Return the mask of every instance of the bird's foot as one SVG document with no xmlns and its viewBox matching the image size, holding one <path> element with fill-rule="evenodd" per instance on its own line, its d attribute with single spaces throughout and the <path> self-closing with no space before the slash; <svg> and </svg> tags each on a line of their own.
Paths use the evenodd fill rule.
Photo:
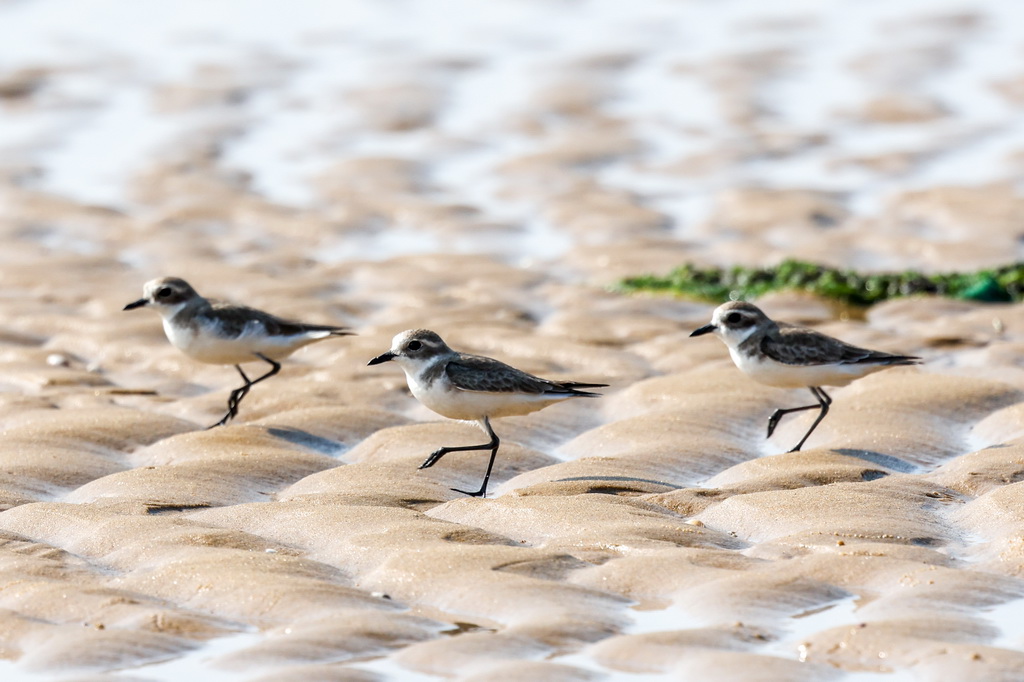
<svg viewBox="0 0 1024 682">
<path fill-rule="evenodd" d="M 471 492 L 453 488 L 451 488 L 452 491 L 460 493 L 468 496 L 475 497 L 484 497 L 486 494 L 486 489 L 481 489 L 475 492 Z"/>
<path fill-rule="evenodd" d="M 440 448 L 432 453 L 417 469 L 424 469 L 432 467 L 436 462 L 448 452 L 445 448 Z"/>
<path fill-rule="evenodd" d="M 208 430 L 221 426 L 223 426 L 236 417 L 238 412 L 237 404 L 233 405 L 229 403 L 229 408 L 227 413 L 218 421 L 205 429 Z"/>
</svg>

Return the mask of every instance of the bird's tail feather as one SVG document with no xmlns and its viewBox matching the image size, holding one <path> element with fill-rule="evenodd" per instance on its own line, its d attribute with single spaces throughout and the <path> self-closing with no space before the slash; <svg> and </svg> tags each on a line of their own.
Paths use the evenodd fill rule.
<svg viewBox="0 0 1024 682">
<path fill-rule="evenodd" d="M 603 394 L 588 391 L 578 390 L 586 388 L 600 388 L 607 387 L 608 384 L 575 382 L 561 382 L 549 393 L 556 393 L 569 396 L 586 397 L 601 397 Z"/>
<path fill-rule="evenodd" d="M 891 365 L 918 365 L 923 363 L 922 358 L 914 356 L 893 356 L 883 360 L 884 364 Z"/>
</svg>

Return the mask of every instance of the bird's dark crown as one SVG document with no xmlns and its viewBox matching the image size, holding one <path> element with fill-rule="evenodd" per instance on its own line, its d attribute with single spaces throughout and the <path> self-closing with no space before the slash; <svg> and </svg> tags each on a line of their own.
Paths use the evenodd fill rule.
<svg viewBox="0 0 1024 682">
<path fill-rule="evenodd" d="M 183 279 L 171 277 L 150 281 L 145 287 L 145 296 L 150 302 L 160 305 L 174 305 L 194 298 L 198 296 L 197 292 Z"/>
<path fill-rule="evenodd" d="M 418 329 L 404 332 L 396 341 L 394 352 L 398 355 L 414 358 L 431 357 L 446 352 L 450 352 L 449 347 L 437 333 L 426 329 Z"/>
<path fill-rule="evenodd" d="M 745 329 L 758 324 L 767 319 L 766 315 L 758 308 L 752 304 L 740 300 L 721 305 L 715 316 L 717 324 L 727 329 L 732 329 L 736 330 Z"/>
</svg>

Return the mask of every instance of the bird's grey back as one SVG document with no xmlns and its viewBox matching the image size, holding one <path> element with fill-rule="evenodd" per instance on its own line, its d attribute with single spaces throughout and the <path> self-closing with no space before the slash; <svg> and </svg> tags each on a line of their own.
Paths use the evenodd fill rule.
<svg viewBox="0 0 1024 682">
<path fill-rule="evenodd" d="M 598 396 L 573 388 L 572 382 L 558 382 L 535 376 L 492 358 L 463 353 L 459 353 L 445 363 L 435 363 L 443 366 L 443 370 L 452 385 L 461 390 L 497 393 L 520 393 L 536 395 L 563 395 Z"/>
<path fill-rule="evenodd" d="M 795 366 L 807 366 L 829 364 L 885 364 L 889 365 L 918 364 L 920 359 L 913 356 L 896 355 L 855 346 L 812 329 L 786 324 L 779 324 L 773 329 L 766 329 L 765 333 L 752 335 L 750 341 L 757 337 L 757 348 L 766 356 L 783 364 Z"/>
<path fill-rule="evenodd" d="M 337 334 L 345 333 L 344 328 L 334 326 L 309 324 L 285 319 L 257 309 L 212 299 L 198 299 L 186 306 L 175 316 L 175 323 L 189 326 L 194 328 L 200 324 L 215 326 L 223 336 L 230 338 L 239 336 L 252 329 L 251 325 L 256 324 L 260 326 L 271 336 L 292 336 L 315 331 L 324 331 Z"/>
</svg>

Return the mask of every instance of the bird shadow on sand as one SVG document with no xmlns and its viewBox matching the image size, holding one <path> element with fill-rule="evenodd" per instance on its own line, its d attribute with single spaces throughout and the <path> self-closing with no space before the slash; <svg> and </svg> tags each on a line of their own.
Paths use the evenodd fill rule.
<svg viewBox="0 0 1024 682">
<path fill-rule="evenodd" d="M 835 453 L 864 460 L 880 467 L 899 473 L 913 473 L 919 470 L 919 466 L 894 456 L 874 451 L 848 448 L 834 449 Z M 887 474 L 882 474 L 876 477 L 879 478 Z"/>
<path fill-rule="evenodd" d="M 314 452 L 333 457 L 339 455 L 348 449 L 347 445 L 299 429 L 288 427 L 271 427 L 266 430 L 270 435 Z"/>
<path fill-rule="evenodd" d="M 558 482 L 587 482 L 593 484 L 588 492 L 597 493 L 640 492 L 651 492 L 642 485 L 653 485 L 666 488 L 668 490 L 677 490 L 679 485 L 662 481 L 624 476 L 576 476 L 557 479 L 553 481 Z"/>
</svg>

